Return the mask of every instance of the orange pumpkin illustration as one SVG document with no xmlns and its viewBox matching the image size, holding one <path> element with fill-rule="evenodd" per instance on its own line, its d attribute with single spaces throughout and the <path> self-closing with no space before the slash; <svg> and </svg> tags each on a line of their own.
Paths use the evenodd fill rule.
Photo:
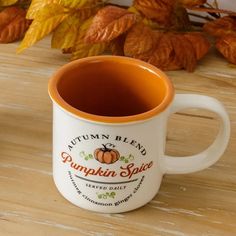
<svg viewBox="0 0 236 236">
<path fill-rule="evenodd" d="M 95 159 L 101 163 L 112 164 L 119 160 L 120 156 L 119 152 L 115 149 L 106 148 L 108 144 L 105 144 L 107 145 L 102 144 L 103 148 L 98 148 L 94 151 L 94 155 Z"/>
</svg>

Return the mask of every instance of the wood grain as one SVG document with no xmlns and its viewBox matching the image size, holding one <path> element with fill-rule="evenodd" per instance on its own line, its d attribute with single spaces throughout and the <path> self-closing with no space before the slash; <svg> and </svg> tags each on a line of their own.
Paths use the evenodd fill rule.
<svg viewBox="0 0 236 236">
<path fill-rule="evenodd" d="M 218 99 L 225 105 L 230 117 L 232 128 L 230 143 L 221 160 L 211 167 L 201 172 L 185 175 L 166 175 L 163 182 L 159 193 L 151 202 L 138 210 L 123 214 L 99 214 L 86 211 L 72 205 L 61 196 L 56 189 L 52 179 L 51 143 L 52 126 L 51 103 L 47 93 L 47 82 L 53 72 L 69 60 L 58 51 L 50 49 L 49 39 L 45 39 L 21 55 L 15 55 L 17 44 L 0 45 L 0 148 L 1 152 L 0 163 L 0 236 L 13 236 L 11 235 L 24 236 L 28 235 L 43 236 L 63 236 L 67 235 L 100 236 L 132 235 L 143 236 L 157 235 L 176 236 L 230 236 L 236 235 L 236 115 L 236 67 L 227 63 L 219 54 L 213 51 L 204 59 L 200 63 L 194 74 L 183 71 L 167 72 L 173 82 L 177 93 L 197 93 L 212 96 Z M 166 152 L 172 156 L 189 155 L 199 152 L 212 142 L 217 132 L 218 119 L 215 114 L 206 111 L 186 110 L 173 115 L 169 121 Z"/>
</svg>

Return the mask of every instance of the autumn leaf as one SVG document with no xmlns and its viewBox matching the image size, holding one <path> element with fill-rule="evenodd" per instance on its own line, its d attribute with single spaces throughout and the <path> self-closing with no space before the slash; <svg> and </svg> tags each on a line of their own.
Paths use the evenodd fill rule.
<svg viewBox="0 0 236 236">
<path fill-rule="evenodd" d="M 58 0 L 58 3 L 63 6 L 65 7 L 72 8 L 79 8 L 84 6 L 89 1 L 87 0 Z"/>
<path fill-rule="evenodd" d="M 170 70 L 185 69 L 190 72 L 191 72 L 195 69 L 197 61 L 200 59 L 208 52 L 210 45 L 206 38 L 202 34 L 197 32 L 181 33 L 174 33 L 170 32 L 166 33 L 158 31 L 154 31 L 147 27 L 146 28 L 139 24 L 135 24 L 128 33 L 126 39 L 125 43 L 124 50 L 126 56 L 130 56 L 147 62 L 154 65 L 159 68 L 163 70 Z M 141 31 L 143 34 L 140 35 Z"/>
<path fill-rule="evenodd" d="M 131 32 L 127 36 L 125 43 L 125 55 L 133 57 L 147 62 L 156 66 L 161 69 L 167 70 L 171 69 L 168 67 L 172 60 L 173 51 L 173 47 L 170 38 L 168 34 L 157 31 L 153 31 L 147 28 L 140 41 L 139 38 L 139 34 L 142 27 L 139 25 L 133 27 Z M 137 46 L 137 45 L 141 45 L 141 49 Z M 182 68 L 179 65 L 177 68 L 178 69 Z M 144 36 L 148 35 L 148 37 Z"/>
<path fill-rule="evenodd" d="M 81 20 L 82 21 L 86 20 L 90 17 L 95 15 L 100 8 L 101 10 L 101 5 L 96 5 L 98 6 L 87 7 L 76 10 L 76 12 L 78 16 Z"/>
<path fill-rule="evenodd" d="M 79 59 L 82 58 L 91 56 L 95 56 L 103 53 L 105 50 L 107 46 L 107 44 L 103 42 L 104 43 L 90 44 L 89 44 L 81 42 L 82 43 L 77 43 L 77 44 L 73 50 L 71 60 Z"/>
<path fill-rule="evenodd" d="M 117 7 L 112 6 L 108 6 L 98 11 L 93 20 L 93 22 L 87 33 L 85 37 L 85 42 L 89 43 L 108 42 L 112 40 L 127 31 L 136 21 L 136 15 L 124 9 Z"/>
<path fill-rule="evenodd" d="M 170 36 L 172 45 L 175 53 L 176 59 L 184 69 L 185 69 L 189 72 L 193 72 L 196 66 L 197 62 L 197 57 L 195 51 L 191 42 L 186 38 L 182 35 L 177 34 L 173 34 L 171 35 Z"/>
<path fill-rule="evenodd" d="M 57 4 L 58 2 L 58 0 L 32 0 L 32 1 L 29 8 L 27 12 L 26 18 L 29 19 L 33 19 L 35 18 L 37 13 L 43 8 L 47 5 L 52 4 L 52 3 Z"/>
<path fill-rule="evenodd" d="M 29 21 L 25 19 L 26 11 L 18 7 L 9 7 L 0 12 L 0 43 L 6 43 L 13 42 L 20 39 L 24 36 L 25 32 L 28 28 L 30 23 Z"/>
<path fill-rule="evenodd" d="M 101 0 L 57 0 L 57 3 L 65 7 L 70 8 L 76 9 L 85 7 L 89 7 L 89 8 L 94 6 L 95 5 L 103 3 L 103 1 Z"/>
<path fill-rule="evenodd" d="M 19 11 L 17 7 L 10 7 L 0 12 L 0 30 L 1 30 L 10 22 L 18 15 Z"/>
<path fill-rule="evenodd" d="M 200 59 L 208 52 L 210 45 L 205 37 L 199 33 L 194 33 L 196 32 L 190 33 L 191 32 L 183 34 L 179 33 L 168 33 L 164 35 L 165 38 L 162 37 L 160 43 L 159 41 L 158 46 L 156 49 L 155 54 L 161 54 L 163 62 L 159 61 L 153 61 L 149 60 L 150 63 L 159 63 L 161 68 L 164 70 L 175 70 L 184 68 L 189 72 L 193 72 L 196 66 L 198 58 Z M 155 56 L 158 58 L 158 55 Z"/>
<path fill-rule="evenodd" d="M 200 32 L 190 32 L 183 35 L 187 40 L 191 42 L 192 45 L 196 55 L 197 59 L 198 60 L 202 59 L 207 53 L 209 50 L 211 46 L 209 42 L 205 36 Z"/>
<path fill-rule="evenodd" d="M 86 33 L 93 21 L 93 17 L 90 17 L 90 18 L 83 22 L 84 23 L 80 26 L 78 35 L 74 45 L 71 49 L 72 54 L 71 59 L 72 60 L 83 58 L 83 57 L 94 56 L 101 54 L 105 51 L 108 45 L 107 43 L 86 43 L 84 39 L 85 39 Z"/>
<path fill-rule="evenodd" d="M 175 0 L 134 0 L 134 7 L 138 9 L 144 16 L 150 19 L 152 19 L 156 21 L 161 24 L 165 25 L 169 25 L 170 23 L 171 15 L 173 11 L 175 4 Z"/>
<path fill-rule="evenodd" d="M 78 32 L 77 38 L 75 44 L 78 42 L 81 43 L 82 40 L 84 43 L 84 39 L 86 35 L 87 31 L 90 27 L 91 26 L 93 21 L 93 17 L 91 17 L 89 18 L 82 23 L 79 29 L 79 34 Z"/>
<path fill-rule="evenodd" d="M 142 34 L 141 40 L 139 40 L 139 36 L 141 29 L 143 28 L 139 25 L 133 27 L 131 32 L 127 36 L 125 43 L 125 55 L 133 57 L 147 62 L 154 65 L 163 70 L 181 69 L 181 65 L 177 64 L 174 60 L 175 59 L 173 46 L 169 34 L 156 31 L 146 28 L 145 30 L 145 34 Z"/>
<path fill-rule="evenodd" d="M 137 18 L 137 22 L 141 22 L 146 25 L 150 27 L 151 29 L 155 29 L 160 28 L 160 25 L 156 22 L 142 15 L 141 14 L 134 6 L 132 6 L 127 9 L 127 10 L 132 13 L 136 14 Z"/>
<path fill-rule="evenodd" d="M 172 41 L 170 35 L 166 33 L 161 36 L 156 46 L 155 50 L 153 50 L 152 54 L 149 56 L 147 62 L 154 65 L 163 70 L 172 70 L 174 67 L 175 71 L 177 69 L 181 69 L 181 66 L 176 59 L 174 52 L 174 47 L 173 49 Z M 170 65 L 171 63 L 171 67 Z"/>
<path fill-rule="evenodd" d="M 230 62 L 234 64 L 236 64 L 236 35 L 224 35 L 216 41 L 216 47 L 221 54 Z"/>
<path fill-rule="evenodd" d="M 31 46 L 35 43 L 54 30 L 68 15 L 64 8 L 57 4 L 51 4 L 45 6 L 39 11 L 30 27 L 26 33 L 24 38 L 17 50 L 17 53 L 19 53 L 25 49 Z"/>
<path fill-rule="evenodd" d="M 124 54 L 127 56 L 132 56 L 136 57 L 137 55 L 146 53 L 153 49 L 156 43 L 157 39 L 157 38 L 153 31 L 147 26 L 141 23 L 138 23 L 133 26 L 129 31 L 125 40 L 124 49 Z"/>
<path fill-rule="evenodd" d="M 87 46 L 84 42 L 84 40 L 86 33 L 88 29 L 91 25 L 93 20 L 93 17 L 91 17 L 89 18 L 82 23 L 79 28 L 78 32 L 76 36 L 76 39 L 73 46 L 69 48 L 63 48 L 62 51 L 64 54 L 71 53 L 75 52 L 77 49 L 75 48 L 79 48 L 80 51 L 83 44 L 86 48 Z M 73 57 L 76 58 L 76 57 L 77 56 Z M 79 45 L 78 47 L 76 46 Z"/>
<path fill-rule="evenodd" d="M 171 38 L 169 34 L 163 34 L 159 41 L 155 50 L 151 56 L 147 61 L 147 62 L 152 64 L 164 71 L 174 70 L 178 70 L 183 68 L 180 62 L 177 58 L 174 51 L 173 45 L 171 41 Z"/>
<path fill-rule="evenodd" d="M 61 49 L 68 48 L 72 47 L 75 43 L 79 29 L 80 26 L 82 22 L 81 21 L 78 14 L 74 13 L 76 14 L 69 15 L 56 29 L 53 33 L 51 44 L 52 48 L 59 48 Z"/>
<path fill-rule="evenodd" d="M 110 40 L 109 47 L 110 50 L 113 56 L 114 55 L 124 56 L 124 45 L 126 37 L 126 36 L 127 35 L 124 34 L 120 35 L 120 36 L 116 38 L 111 41 Z"/>
<path fill-rule="evenodd" d="M 9 6 L 13 5 L 19 1 L 17 0 L 0 0 L 0 4 L 1 8 L 3 6 Z"/>
<path fill-rule="evenodd" d="M 236 17 L 227 16 L 208 22 L 203 26 L 204 31 L 211 35 L 216 37 L 220 37 L 224 35 L 230 35 L 228 34 L 235 35 L 236 35 Z"/>
</svg>

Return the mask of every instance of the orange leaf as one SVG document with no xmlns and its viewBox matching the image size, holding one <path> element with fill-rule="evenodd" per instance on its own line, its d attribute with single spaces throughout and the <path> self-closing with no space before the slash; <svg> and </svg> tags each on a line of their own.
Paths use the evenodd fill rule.
<svg viewBox="0 0 236 236">
<path fill-rule="evenodd" d="M 226 35 L 218 39 L 216 43 L 216 47 L 223 56 L 230 62 L 234 64 L 236 64 L 236 36 L 234 35 Z"/>
<path fill-rule="evenodd" d="M 136 8 L 146 17 L 150 19 L 153 19 L 159 23 L 163 24 L 164 25 L 169 25 L 170 23 L 171 15 L 175 5 L 175 0 L 135 0 L 134 3 L 134 7 Z"/>
<path fill-rule="evenodd" d="M 171 38 L 169 34 L 163 34 L 163 35 L 159 40 L 155 49 L 151 55 L 148 60 L 148 62 L 154 65 L 163 70 L 172 70 L 174 67 L 175 71 L 177 69 L 181 69 L 181 67 L 175 57 L 174 50 L 172 43 Z"/>
<path fill-rule="evenodd" d="M 147 47 L 147 50 L 143 50 L 141 54 L 130 55 L 134 57 L 148 62 L 163 70 L 175 70 L 183 68 L 190 72 L 194 71 L 196 64 L 198 59 L 202 58 L 207 52 L 210 46 L 208 41 L 204 37 L 201 33 L 188 33 L 184 34 L 170 33 L 164 33 L 153 31 L 154 35 L 155 33 L 156 40 L 154 44 L 151 49 Z M 137 39 L 135 42 L 137 43 Z"/>
<path fill-rule="evenodd" d="M 150 51 L 150 50 L 154 48 L 157 39 L 153 31 L 147 26 L 141 23 L 138 23 L 132 27 L 129 31 L 126 38 L 124 48 L 124 52 L 126 56 L 134 56 L 134 57 L 140 54 L 143 54 Z"/>
<path fill-rule="evenodd" d="M 30 23 L 31 22 L 25 19 L 26 13 L 26 11 L 18 7 L 9 7 L 0 12 L 0 43 L 6 43 L 13 42 L 22 38 L 24 35 L 29 26 Z"/>
<path fill-rule="evenodd" d="M 206 37 L 201 33 L 199 32 L 190 32 L 192 33 L 187 33 L 183 35 L 186 39 L 190 41 L 194 49 L 196 54 L 197 60 L 199 60 L 205 56 L 209 50 L 211 45 L 210 44 Z"/>
<path fill-rule="evenodd" d="M 112 40 L 127 31 L 136 21 L 136 15 L 124 9 L 117 7 L 112 6 L 108 6 L 98 11 L 98 12 L 95 16 L 93 22 L 91 26 L 88 30 L 85 37 L 85 42 L 89 43 L 108 42 Z"/>
<path fill-rule="evenodd" d="M 193 72 L 196 66 L 197 61 L 197 57 L 194 49 L 192 43 L 188 40 L 182 35 L 174 34 L 172 34 L 171 37 L 171 41 L 173 46 L 177 61 L 179 61 L 183 68 L 190 72 Z"/>
<path fill-rule="evenodd" d="M 236 35 L 236 17 L 225 16 L 225 17 L 220 18 L 216 20 L 206 23 L 203 28 L 204 30 L 205 31 L 211 35 L 216 37 L 220 37 L 224 35 L 233 34 L 231 35 Z"/>
</svg>

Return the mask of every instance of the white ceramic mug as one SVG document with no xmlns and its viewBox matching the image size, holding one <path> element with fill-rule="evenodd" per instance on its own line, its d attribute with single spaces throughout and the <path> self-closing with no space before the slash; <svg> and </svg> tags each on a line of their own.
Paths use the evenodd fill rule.
<svg viewBox="0 0 236 236">
<path fill-rule="evenodd" d="M 49 93 L 53 103 L 53 175 L 55 183 L 59 191 L 67 200 L 80 207 L 97 212 L 114 213 L 129 211 L 145 205 L 157 194 L 164 174 L 174 174 L 189 173 L 205 169 L 215 163 L 223 153 L 228 143 L 230 132 L 230 124 L 228 116 L 224 108 L 220 102 L 213 98 L 206 96 L 191 94 L 174 95 L 174 90 L 170 81 L 164 73 L 153 66 L 141 61 L 124 57 L 108 56 L 99 56 L 97 57 L 90 57 L 69 63 L 58 70 L 51 79 L 49 83 Z M 222 119 L 219 133 L 212 145 L 206 150 L 194 156 L 175 158 L 164 154 L 166 138 L 167 120 L 171 114 L 185 108 L 202 108 L 215 112 Z"/>
</svg>

